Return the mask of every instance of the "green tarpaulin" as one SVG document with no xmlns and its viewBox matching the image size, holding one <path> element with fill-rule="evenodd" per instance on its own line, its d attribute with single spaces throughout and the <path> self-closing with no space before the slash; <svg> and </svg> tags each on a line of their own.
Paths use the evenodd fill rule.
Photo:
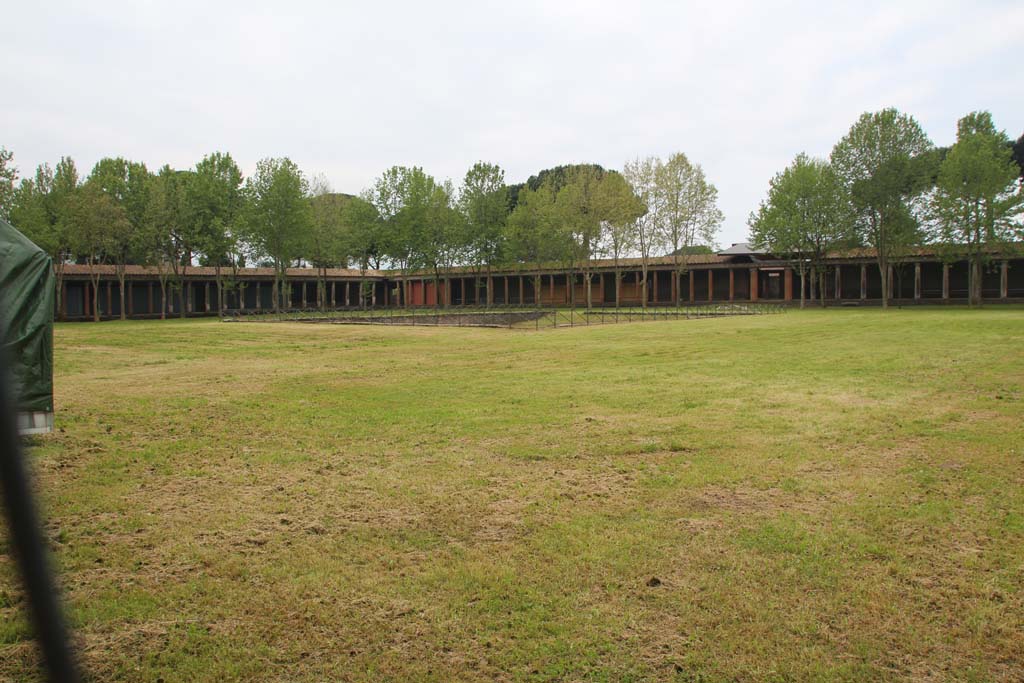
<svg viewBox="0 0 1024 683">
<path fill-rule="evenodd" d="M 55 291 L 54 276 L 49 256 L 7 222 L 0 218 L 0 326 L 4 356 L 11 364 L 11 374 L 14 392 L 19 411 L 25 413 L 53 413 L 52 360 L 53 318 Z"/>
</svg>

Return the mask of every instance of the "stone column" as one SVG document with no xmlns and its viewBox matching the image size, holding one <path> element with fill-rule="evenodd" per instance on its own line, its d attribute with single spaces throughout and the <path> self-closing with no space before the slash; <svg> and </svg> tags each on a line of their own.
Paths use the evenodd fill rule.
<svg viewBox="0 0 1024 683">
<path fill-rule="evenodd" d="M 205 285 L 204 298 L 205 312 L 210 312 L 210 283 L 206 281 Z"/>
<path fill-rule="evenodd" d="M 1002 260 L 1000 268 L 1000 298 L 1004 299 L 1008 299 L 1008 272 L 1009 264 L 1008 260 Z"/>
<path fill-rule="evenodd" d="M 917 262 L 914 266 L 914 300 L 919 302 L 922 296 L 921 287 L 921 263 Z"/>
<path fill-rule="evenodd" d="M 108 281 L 106 291 L 106 309 L 105 314 L 112 317 L 113 310 L 112 305 L 112 282 Z"/>
<path fill-rule="evenodd" d="M 841 265 L 836 265 L 835 276 L 835 300 L 840 300 L 842 295 L 841 288 Z"/>
<path fill-rule="evenodd" d="M 707 278 L 708 294 L 707 301 L 709 302 L 713 301 L 713 295 L 714 273 L 710 268 L 707 272 Z"/>
<path fill-rule="evenodd" d="M 153 283 L 149 282 L 147 286 L 148 308 L 147 312 L 151 314 L 155 313 L 154 309 L 153 294 Z"/>
<path fill-rule="evenodd" d="M 749 268 L 750 278 L 750 299 L 752 302 L 759 300 L 759 293 L 758 270 L 757 268 Z"/>
<path fill-rule="evenodd" d="M 867 268 L 866 264 L 862 264 L 860 268 L 860 298 L 862 301 L 867 299 Z"/>
<path fill-rule="evenodd" d="M 943 264 L 942 279 L 942 297 L 945 301 L 949 299 L 949 264 L 945 263 Z"/>
<path fill-rule="evenodd" d="M 734 271 L 731 267 L 728 272 L 729 274 L 729 300 L 730 302 L 734 301 L 735 295 L 735 280 Z"/>
<path fill-rule="evenodd" d="M 127 289 L 125 298 L 126 302 L 127 313 L 130 317 L 133 313 L 133 308 L 132 283 L 130 280 L 126 282 Z"/>
<path fill-rule="evenodd" d="M 793 273 L 791 268 L 786 268 L 784 271 L 784 301 L 792 301 L 793 297 Z"/>
<path fill-rule="evenodd" d="M 651 303 L 658 304 L 658 271 L 653 269 L 652 274 L 652 286 Z"/>
</svg>

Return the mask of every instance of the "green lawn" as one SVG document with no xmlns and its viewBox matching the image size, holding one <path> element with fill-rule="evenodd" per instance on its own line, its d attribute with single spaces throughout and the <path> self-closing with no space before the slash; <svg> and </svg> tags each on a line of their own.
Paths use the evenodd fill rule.
<svg viewBox="0 0 1024 683">
<path fill-rule="evenodd" d="M 1024 308 L 841 310 L 539 331 L 177 321 L 62 325 L 56 332 L 57 433 L 38 442 L 33 457 L 55 552 L 85 663 L 97 681 L 871 681 L 1018 681 L 1024 678 Z M 0 680 L 31 680 L 36 659 L 5 540 L 0 548 Z"/>
</svg>

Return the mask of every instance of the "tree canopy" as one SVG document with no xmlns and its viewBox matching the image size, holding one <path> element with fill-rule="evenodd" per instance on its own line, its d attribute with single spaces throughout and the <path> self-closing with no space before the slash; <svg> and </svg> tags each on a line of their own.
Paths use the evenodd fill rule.
<svg viewBox="0 0 1024 683">
<path fill-rule="evenodd" d="M 384 267 L 431 272 L 438 282 L 454 267 L 467 266 L 480 276 L 494 268 L 558 263 L 589 290 L 596 259 L 641 258 L 643 301 L 647 302 L 648 268 L 654 256 L 669 256 L 675 265 L 674 294 L 679 302 L 679 281 L 692 256 L 713 251 L 723 220 L 717 188 L 700 165 L 681 152 L 626 161 L 621 172 L 593 163 L 562 164 L 539 171 L 524 182 L 509 184 L 501 166 L 483 159 L 471 165 L 458 185 L 415 166 L 391 166 L 358 194 L 338 193 L 320 176 L 309 177 L 288 157 L 262 159 L 247 179 L 230 154 L 215 150 L 186 170 L 163 166 L 154 175 L 143 163 L 119 157 L 103 157 L 83 179 L 68 156 L 20 178 L 11 152 L 0 146 L 0 212 L 51 255 L 59 284 L 66 263 L 111 263 L 122 273 L 129 262 L 157 267 L 166 310 L 169 290 L 178 294 L 182 316 L 186 310 L 187 269 L 204 264 L 216 269 L 218 305 L 221 309 L 241 267 L 261 262 L 275 268 L 274 306 L 287 305 L 287 268 L 304 265 L 321 269 L 319 302 L 324 305 L 327 268 L 351 266 L 362 272 Z M 979 264 L 995 246 L 1021 240 L 1021 184 L 1024 180 L 1024 135 L 1014 141 L 995 127 L 988 112 L 974 112 L 960 120 L 956 145 L 936 149 L 914 117 L 890 108 L 862 114 L 824 160 L 802 154 L 770 180 L 766 197 L 748 219 L 753 243 L 792 260 L 799 270 L 815 270 L 819 287 L 827 251 L 849 245 L 874 247 L 882 276 L 883 300 L 890 300 L 888 271 L 917 245 L 934 242 L 952 256 L 966 254 Z M 117 236 L 97 240 L 96 215 L 110 217 Z"/>
</svg>

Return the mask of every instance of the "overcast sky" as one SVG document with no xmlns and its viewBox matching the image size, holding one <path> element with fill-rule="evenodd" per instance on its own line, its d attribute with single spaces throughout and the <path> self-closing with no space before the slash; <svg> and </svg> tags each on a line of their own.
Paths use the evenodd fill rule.
<svg viewBox="0 0 1024 683">
<path fill-rule="evenodd" d="M 459 181 L 473 161 L 500 163 L 509 182 L 519 182 L 541 169 L 563 163 L 592 162 L 619 169 L 627 158 L 683 152 L 701 165 L 718 188 L 726 219 L 719 242 L 724 246 L 747 237 L 746 218 L 764 195 L 769 178 L 801 151 L 824 157 L 861 112 L 893 106 L 916 116 L 936 144 L 951 144 L 959 115 L 985 108 L 1014 139 L 1024 132 L 1024 83 L 1020 63 L 1020 40 L 1024 33 L 1024 2 L 854 2 L 842 7 L 823 2 L 505 2 L 216 3 L 166 2 L 17 3 L 4 8 L 0 34 L 5 63 L 0 80 L 0 145 L 11 149 L 21 173 L 70 154 L 84 174 L 103 156 L 124 156 L 156 168 L 165 163 L 184 169 L 215 149 L 229 151 L 247 174 L 261 156 L 291 156 L 307 174 L 323 173 L 337 191 L 358 193 L 389 165 L 420 165 L 436 177 Z"/>
</svg>

